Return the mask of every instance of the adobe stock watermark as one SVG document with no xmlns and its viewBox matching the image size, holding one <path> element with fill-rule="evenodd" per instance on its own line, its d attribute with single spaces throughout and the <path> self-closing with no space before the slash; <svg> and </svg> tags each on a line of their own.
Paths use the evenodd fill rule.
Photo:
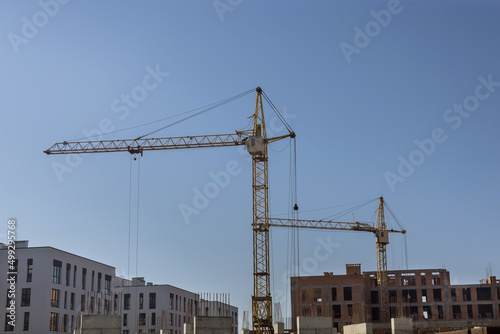
<svg viewBox="0 0 500 334">
<path fill-rule="evenodd" d="M 413 140 L 416 148 L 406 156 L 398 155 L 399 164 L 397 168 L 397 172 L 385 171 L 384 176 L 388 185 L 392 192 L 395 192 L 397 183 L 403 183 L 415 172 L 416 168 L 424 163 L 426 159 L 435 153 L 439 144 L 445 143 L 448 138 L 445 129 L 439 127 L 432 130 L 428 138 Z M 460 128 L 464 120 L 469 118 L 475 112 L 479 109 L 481 102 L 487 100 L 495 92 L 495 88 L 500 86 L 500 81 L 494 81 L 491 73 L 486 78 L 483 76 L 477 76 L 479 83 L 475 88 L 474 93 L 465 97 L 461 104 L 456 103 L 450 108 L 446 109 L 443 113 L 443 120 L 452 130 L 456 130 Z"/>
<path fill-rule="evenodd" d="M 193 188 L 192 206 L 181 202 L 178 206 L 180 212 L 186 224 L 191 224 L 190 216 L 194 215 L 199 215 L 201 211 L 209 206 L 211 200 L 219 196 L 221 190 L 226 188 L 231 183 L 231 178 L 240 174 L 243 169 L 237 161 L 231 160 L 226 164 L 225 169 L 217 172 L 210 171 L 209 174 L 210 179 L 201 189 L 197 187 Z"/>
<path fill-rule="evenodd" d="M 15 53 L 18 54 L 20 50 L 20 46 L 28 44 L 30 40 L 36 37 L 41 29 L 45 27 L 59 12 L 62 5 L 68 4 L 71 0 L 41 0 L 37 2 L 40 9 L 37 11 L 29 18 L 25 16 L 21 17 L 22 25 L 20 31 L 20 33 L 10 32 L 7 35 L 12 48 Z"/>
<path fill-rule="evenodd" d="M 150 66 L 145 67 L 146 74 L 144 75 L 140 84 L 133 87 L 129 93 L 123 93 L 111 102 L 110 107 L 111 112 L 117 116 L 118 120 L 124 121 L 130 115 L 131 111 L 138 108 L 141 102 L 145 100 L 150 93 L 159 87 L 159 86 L 170 73 L 161 71 L 159 63 L 154 69 Z M 60 183 L 63 182 L 65 174 L 73 172 L 82 162 L 83 158 L 86 154 L 73 154 L 65 156 L 65 163 L 54 161 L 51 165 L 54 172 Z M 104 135 L 112 132 L 116 130 L 115 122 L 110 118 L 106 117 L 100 120 L 96 128 L 82 130 L 83 136 L 89 141 L 98 141 L 102 140 Z"/>
<path fill-rule="evenodd" d="M 209 180 L 201 187 L 194 187 L 192 190 L 193 196 L 190 204 L 181 203 L 177 206 L 186 225 L 191 223 L 191 217 L 194 215 L 198 216 L 203 210 L 207 208 L 211 201 L 216 198 L 220 194 L 222 190 L 228 187 L 232 178 L 238 175 L 240 175 L 243 169 L 239 162 L 235 160 L 230 160 L 226 165 L 224 169 L 217 172 L 210 171 L 208 174 Z M 284 125 L 279 123 L 280 122 L 279 118 L 275 116 L 267 124 L 267 138 L 272 137 L 281 133 L 286 129 Z M 239 154 L 248 157 L 244 160 L 251 163 L 252 157 L 246 150 L 245 145 L 240 145 L 237 150 Z M 286 106 L 283 109 L 283 118 L 288 121 L 296 117 L 297 116 L 288 112 Z"/>
<path fill-rule="evenodd" d="M 380 35 L 382 29 L 387 27 L 391 22 L 393 17 L 401 13 L 404 9 L 399 0 L 388 0 L 386 7 L 388 9 L 382 9 L 378 11 L 372 10 L 369 12 L 373 19 L 367 22 L 362 30 L 359 26 L 355 26 L 353 29 L 355 33 L 352 44 L 343 41 L 338 45 L 348 64 L 352 62 L 352 57 L 354 54 L 358 54 L 370 44 L 373 39 Z"/>
<path fill-rule="evenodd" d="M 243 0 L 214 0 L 212 4 L 221 22 L 224 21 L 225 17 L 224 16 L 226 12 L 232 12 L 235 8 L 243 3 Z"/>
</svg>

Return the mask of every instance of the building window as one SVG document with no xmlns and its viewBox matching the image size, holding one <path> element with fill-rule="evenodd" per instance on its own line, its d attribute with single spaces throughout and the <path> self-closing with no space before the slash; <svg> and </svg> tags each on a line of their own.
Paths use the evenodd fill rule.
<svg viewBox="0 0 500 334">
<path fill-rule="evenodd" d="M 139 313 L 139 326 L 145 326 L 146 322 L 146 314 L 144 313 Z"/>
<path fill-rule="evenodd" d="M 176 297 L 175 300 L 175 310 L 178 310 L 178 295 L 174 296 Z"/>
<path fill-rule="evenodd" d="M 144 300 L 143 296 L 143 293 L 140 293 L 139 296 L 139 309 L 143 309 L 143 298 Z"/>
<path fill-rule="evenodd" d="M 438 319 L 444 319 L 443 307 L 442 305 L 438 305 Z"/>
<path fill-rule="evenodd" d="M 52 289 L 51 292 L 51 306 L 54 307 L 59 307 L 59 295 L 60 291 L 56 289 Z"/>
<path fill-rule="evenodd" d="M 82 289 L 86 290 L 86 278 L 87 270 L 86 268 L 82 268 Z"/>
<path fill-rule="evenodd" d="M 491 289 L 490 287 L 483 287 L 479 288 L 476 288 L 477 296 L 477 300 L 479 301 L 483 301 L 492 300 L 492 296 Z"/>
<path fill-rule="evenodd" d="M 183 311 L 185 314 L 186 310 L 186 297 L 184 297 L 183 302 Z"/>
<path fill-rule="evenodd" d="M 332 299 L 330 300 L 335 301 L 337 300 L 337 289 L 336 287 L 332 287 Z"/>
<path fill-rule="evenodd" d="M 353 306 L 352 304 L 348 304 L 347 306 L 348 312 L 348 316 L 351 317 L 352 317 L 353 313 Z"/>
<path fill-rule="evenodd" d="M 313 288 L 313 301 L 316 302 L 322 302 L 322 289 L 320 288 Z"/>
<path fill-rule="evenodd" d="M 27 259 L 27 271 L 26 282 L 32 282 L 33 263 L 33 259 Z"/>
<path fill-rule="evenodd" d="M 11 268 L 10 265 L 13 265 L 14 267 L 14 269 L 12 270 L 8 270 L 10 271 L 14 274 L 11 275 L 9 275 L 14 277 L 14 281 L 17 282 L 18 270 L 18 259 L 14 259 L 16 260 L 9 260 L 8 263 L 10 264 L 9 267 L 10 268 Z"/>
<path fill-rule="evenodd" d="M 156 293 L 149 293 L 149 309 L 155 309 L 156 307 Z"/>
<path fill-rule="evenodd" d="M 109 311 L 110 307 L 110 302 L 109 300 L 105 300 L 104 303 L 104 315 L 108 315 L 110 310 Z"/>
<path fill-rule="evenodd" d="M 422 291 L 422 302 L 425 303 L 427 302 L 427 291 L 428 290 L 424 289 Z"/>
<path fill-rule="evenodd" d="M 101 287 L 102 273 L 98 273 L 97 289 L 97 292 L 101 292 Z"/>
<path fill-rule="evenodd" d="M 389 299 L 390 303 L 397 303 L 397 291 L 395 290 L 389 290 Z"/>
<path fill-rule="evenodd" d="M 94 314 L 94 300 L 95 300 L 93 296 L 90 297 L 89 312 L 90 314 Z"/>
<path fill-rule="evenodd" d="M 24 315 L 23 327 L 23 331 L 25 331 L 29 330 L 29 318 L 30 314 L 29 312 L 25 312 Z"/>
<path fill-rule="evenodd" d="M 452 301 L 456 302 L 455 301 L 457 300 L 456 295 L 456 290 L 457 289 L 453 288 L 451 290 L 451 297 Z"/>
<path fill-rule="evenodd" d="M 8 313 L 6 313 L 5 322 L 4 330 L 7 332 L 9 331 L 13 331 L 14 330 L 14 326 L 11 325 L 14 323 L 10 318 L 10 314 Z"/>
<path fill-rule="evenodd" d="M 306 302 L 307 298 L 307 290 L 305 289 L 301 289 L 302 302 Z"/>
<path fill-rule="evenodd" d="M 114 296 L 114 305 L 115 315 L 118 309 L 118 294 L 115 293 Z"/>
<path fill-rule="evenodd" d="M 380 319 L 380 312 L 379 307 L 373 307 L 372 310 L 372 321 L 379 321 Z"/>
<path fill-rule="evenodd" d="M 151 315 L 151 325 L 154 326 L 156 325 L 156 313 L 153 312 Z"/>
<path fill-rule="evenodd" d="M 58 313 L 52 313 L 51 311 L 50 315 L 49 324 L 49 330 L 52 331 L 58 331 Z"/>
<path fill-rule="evenodd" d="M 417 301 L 417 291 L 413 289 L 411 290 L 402 290 L 403 301 L 406 303 L 416 303 Z"/>
<path fill-rule="evenodd" d="M 341 305 L 332 305 L 333 315 L 334 318 L 341 318 Z"/>
<path fill-rule="evenodd" d="M 482 304 L 484 305 L 479 304 L 478 307 L 478 314 L 479 318 L 493 318 L 493 305 L 489 304 Z"/>
<path fill-rule="evenodd" d="M 432 285 L 440 285 L 441 283 L 440 274 L 438 273 L 433 273 L 432 276 Z"/>
<path fill-rule="evenodd" d="M 434 301 L 437 302 L 441 302 L 442 300 L 442 298 L 441 289 L 433 289 L 433 293 Z"/>
<path fill-rule="evenodd" d="M 423 306 L 423 318 L 427 320 L 432 319 L 432 317 L 431 306 Z"/>
<path fill-rule="evenodd" d="M 473 318 L 473 310 L 472 305 L 467 305 L 467 308 L 468 318 Z"/>
<path fill-rule="evenodd" d="M 24 288 L 23 287 L 22 292 L 21 306 L 30 306 L 31 288 Z"/>
<path fill-rule="evenodd" d="M 81 312 L 85 312 L 85 296 L 83 293 L 81 296 Z"/>
<path fill-rule="evenodd" d="M 169 325 L 172 326 L 173 326 L 173 320 L 174 322 L 173 318 L 173 314 L 171 313 L 169 313 Z"/>
<path fill-rule="evenodd" d="M 130 296 L 132 295 L 128 294 L 125 294 L 124 297 L 124 310 L 130 310 Z"/>
<path fill-rule="evenodd" d="M 68 308 L 67 307 L 67 291 L 65 291 L 64 294 L 64 309 Z"/>
<path fill-rule="evenodd" d="M 53 275 L 52 282 L 58 284 L 62 283 L 61 282 L 61 272 L 62 262 L 57 260 L 53 260 Z"/>
<path fill-rule="evenodd" d="M 109 275 L 105 275 L 105 288 L 104 286 L 105 291 L 105 295 L 111 295 L 111 276 Z"/>
<path fill-rule="evenodd" d="M 171 292 L 169 300 L 169 308 L 172 309 L 173 309 L 173 302 L 174 296 Z"/>
<path fill-rule="evenodd" d="M 379 296 L 378 291 L 371 291 L 371 303 L 374 304 L 378 304 L 379 302 Z"/>
<path fill-rule="evenodd" d="M 344 299 L 345 301 L 349 301 L 352 300 L 352 288 L 350 287 L 345 287 L 343 288 L 344 292 Z"/>
<path fill-rule="evenodd" d="M 67 263 L 66 268 L 66 276 L 65 278 L 66 286 L 70 286 L 70 278 L 71 268 L 71 264 Z"/>
<path fill-rule="evenodd" d="M 124 327 L 128 325 L 128 315 L 129 314 L 125 313 L 123 315 L 123 325 Z"/>
<path fill-rule="evenodd" d="M 73 272 L 73 287 L 76 287 L 76 281 L 77 271 L 77 267 L 75 264 Z"/>
<path fill-rule="evenodd" d="M 94 283 L 95 273 L 96 272 L 92 271 L 91 282 L 91 291 L 94 291 Z"/>
<path fill-rule="evenodd" d="M 66 332 L 67 331 L 68 315 L 66 314 L 63 315 L 62 331 L 62 332 Z"/>
<path fill-rule="evenodd" d="M 461 319 L 461 309 L 460 305 L 452 305 L 453 320 L 454 319 Z"/>
<path fill-rule="evenodd" d="M 75 303 L 75 293 L 71 293 L 70 300 L 70 310 L 74 310 L 75 308 L 74 309 Z"/>
</svg>

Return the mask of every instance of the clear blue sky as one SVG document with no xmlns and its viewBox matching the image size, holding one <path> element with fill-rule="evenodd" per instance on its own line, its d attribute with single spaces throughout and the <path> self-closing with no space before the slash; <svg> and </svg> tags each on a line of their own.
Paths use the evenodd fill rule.
<svg viewBox="0 0 500 334">
<path fill-rule="evenodd" d="M 1 158 L 1 216 L 0 241 L 6 242 L 7 218 L 18 218 L 18 239 L 29 239 L 32 246 L 49 245 L 115 266 L 119 275 L 128 276 L 130 157 L 126 152 L 79 157 L 47 156 L 41 152 L 56 142 L 95 135 L 95 130 L 121 130 L 167 117 L 261 86 L 297 133 L 298 193 L 301 218 L 319 219 L 344 209 L 310 211 L 384 196 L 408 231 L 409 268 L 448 268 L 454 283 L 477 283 L 491 262 L 493 273 L 499 276 L 500 157 L 500 70 L 499 1 L 235 1 L 113 1 L 99 2 L 67 1 L 55 6 L 53 1 L 23 2 L 3 0 L 0 13 Z M 156 283 L 167 283 L 198 292 L 231 292 L 232 301 L 242 312 L 249 309 L 252 290 L 251 167 L 247 155 L 234 148 L 146 153 L 140 162 L 139 263 L 138 275 Z M 374 238 L 371 234 L 310 232 L 300 232 L 300 265 L 313 275 L 331 271 L 342 275 L 345 263 L 362 263 L 362 270 L 376 270 Z M 254 94 L 156 134 L 162 136 L 228 133 L 245 128 L 254 109 Z M 270 153 L 271 216 L 288 212 L 289 149 L 286 141 L 274 144 Z M 239 168 L 224 188 L 187 223 L 178 207 L 193 204 L 194 191 L 212 182 L 210 174 L 225 170 L 230 162 Z M 274 295 L 287 289 L 281 278 L 287 269 L 287 230 L 272 231 Z M 389 269 L 404 269 L 403 240 L 395 235 L 389 248 Z M 111 134 L 105 138 L 134 138 L 168 123 Z M 132 210 L 132 265 L 129 276 L 135 276 L 136 206 Z M 334 252 L 327 257 L 315 258 L 315 250 L 326 242 L 335 243 Z M 355 215 L 355 220 L 370 221 L 376 207 L 375 203 Z M 137 161 L 133 162 L 133 203 L 137 202 Z M 281 130 L 266 105 L 269 127 L 278 134 Z M 58 178 L 53 163 L 66 167 Z M 147 74 L 156 71 L 156 81 Z M 352 221 L 351 213 L 341 219 Z"/>
</svg>

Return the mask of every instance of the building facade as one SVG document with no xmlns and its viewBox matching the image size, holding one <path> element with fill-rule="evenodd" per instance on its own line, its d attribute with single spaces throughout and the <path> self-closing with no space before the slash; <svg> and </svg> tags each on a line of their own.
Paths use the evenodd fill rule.
<svg viewBox="0 0 500 334">
<path fill-rule="evenodd" d="M 71 253 L 50 247 L 28 247 L 28 241 L 16 241 L 15 258 L 10 261 L 8 245 L 0 243 L 0 300 L 6 301 L 6 310 L 1 316 L 0 333 L 31 333 L 36 334 L 59 333 L 71 333 L 80 327 L 80 315 L 121 315 L 121 334 L 152 333 L 168 330 L 169 334 L 183 334 L 184 323 L 193 321 L 194 316 L 228 316 L 233 318 L 233 333 L 238 334 L 238 309 L 227 302 L 223 302 L 203 299 L 197 294 L 169 285 L 156 285 L 145 282 L 144 278 L 135 278 L 129 280 L 115 276 L 115 268 Z M 15 327 L 11 324 L 15 315 Z"/>
<path fill-rule="evenodd" d="M 390 317 L 411 317 L 416 328 L 433 330 L 441 328 L 453 329 L 474 326 L 500 325 L 500 281 L 493 276 L 476 285 L 450 285 L 450 272 L 444 269 L 427 269 L 423 270 L 401 270 L 388 272 L 388 289 Z M 332 318 L 332 326 L 341 331 L 344 325 L 367 322 L 373 323 L 375 329 L 381 322 L 381 290 L 377 283 L 376 272 L 361 272 L 361 264 L 346 265 L 346 275 L 335 275 L 325 272 L 323 276 L 291 277 L 292 309 L 292 317 L 301 316 L 328 316 Z"/>
<path fill-rule="evenodd" d="M 0 296 L 0 300 L 6 301 L 8 307 L 13 299 L 15 307 L 15 327 L 8 323 L 12 320 L 10 311 L 4 313 L 1 326 L 2 332 L 23 333 L 68 333 L 78 328 L 78 317 L 83 314 L 113 314 L 118 311 L 117 306 L 113 304 L 114 295 L 113 290 L 113 280 L 115 276 L 115 268 L 101 263 L 50 247 L 28 247 L 28 241 L 16 241 L 15 259 L 10 265 L 8 261 L 8 245 L 0 244 Z M 15 282 L 15 293 L 11 290 L 9 281 L 12 277 Z"/>
<path fill-rule="evenodd" d="M 121 278 L 117 278 L 115 290 L 120 304 L 122 319 L 122 334 L 145 333 L 157 333 L 161 330 L 168 330 L 169 334 L 184 334 L 184 323 L 192 323 L 194 316 L 228 316 L 233 318 L 233 333 L 237 334 L 238 328 L 238 308 L 223 302 L 208 301 L 202 298 L 197 294 L 169 285 L 158 285 L 147 282 L 142 276 L 131 281 Z"/>
</svg>

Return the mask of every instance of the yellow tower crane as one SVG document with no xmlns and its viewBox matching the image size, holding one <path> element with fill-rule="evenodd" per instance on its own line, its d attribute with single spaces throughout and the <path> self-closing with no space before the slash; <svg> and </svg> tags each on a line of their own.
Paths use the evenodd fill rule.
<svg viewBox="0 0 500 334">
<path fill-rule="evenodd" d="M 254 286 L 252 298 L 252 318 L 253 328 L 256 333 L 268 334 L 273 332 L 272 311 L 272 301 L 270 283 L 269 244 L 268 157 L 267 148 L 268 144 L 288 137 L 295 138 L 295 133 L 287 126 L 289 133 L 281 136 L 267 138 L 262 100 L 262 94 L 270 102 L 259 86 L 256 90 L 257 94 L 255 111 L 253 115 L 253 126 L 252 130 L 238 131 L 232 134 L 159 138 L 120 140 L 80 141 L 56 143 L 43 153 L 49 154 L 68 154 L 118 152 L 126 151 L 132 154 L 141 154 L 145 151 L 213 147 L 219 147 L 245 145 L 252 158 L 253 219 L 253 268 Z"/>
<path fill-rule="evenodd" d="M 377 282 L 380 290 L 381 300 L 381 322 L 388 322 L 390 319 L 390 314 L 388 292 L 387 288 L 388 284 L 386 246 L 389 242 L 389 233 L 398 233 L 405 234 L 407 230 L 401 229 L 402 230 L 387 229 L 387 225 L 385 221 L 384 206 L 384 199 L 380 196 L 377 214 L 377 219 L 375 228 L 369 224 L 357 222 L 342 222 L 327 220 L 313 220 L 277 218 L 269 218 L 269 227 L 282 227 L 312 229 L 353 231 L 368 232 L 374 233 L 376 240 L 377 274 Z"/>
</svg>

